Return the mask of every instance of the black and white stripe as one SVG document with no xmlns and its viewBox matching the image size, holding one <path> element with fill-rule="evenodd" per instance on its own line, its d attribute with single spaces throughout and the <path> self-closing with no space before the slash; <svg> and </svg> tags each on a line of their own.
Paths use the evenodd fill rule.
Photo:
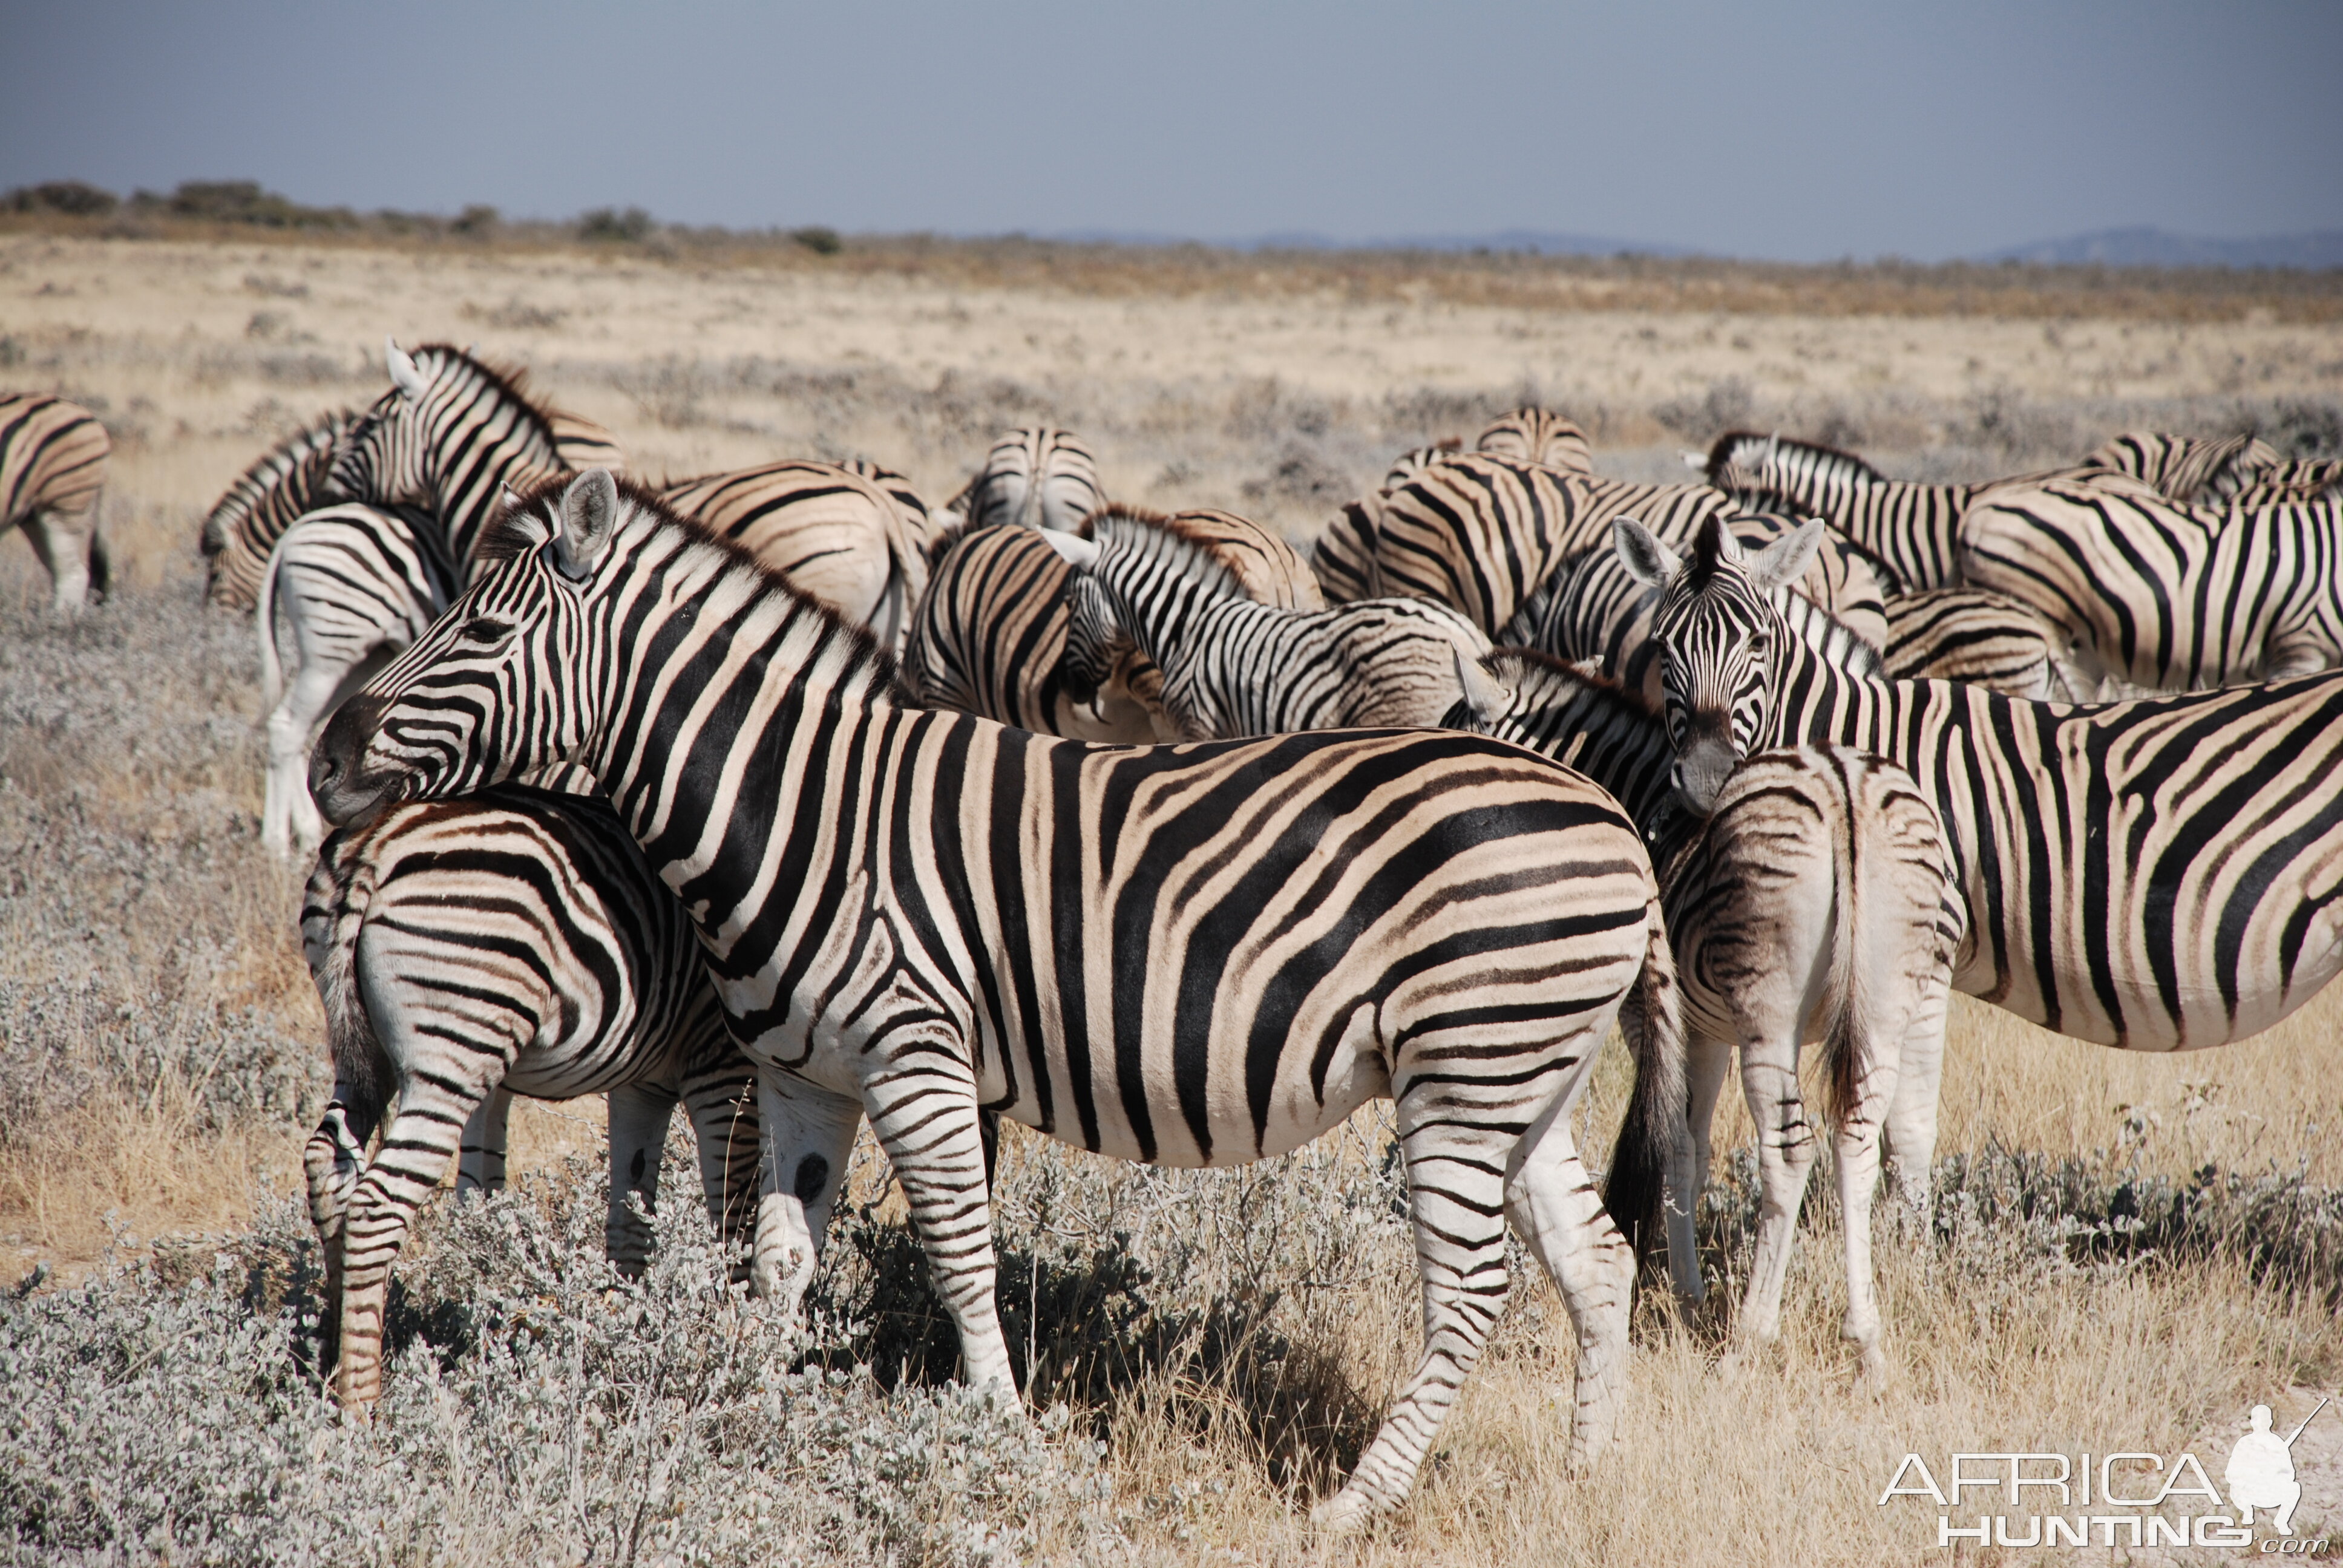
<svg viewBox="0 0 2343 1568">
<path fill-rule="evenodd" d="M 608 1255 L 624 1271 L 640 1272 L 649 1236 L 627 1200 L 653 1201 L 669 1116 L 680 1098 L 697 1134 L 709 1215 L 729 1241 L 745 1238 L 756 1212 L 759 1148 L 752 1067 L 729 1039 L 689 920 L 605 802 L 502 785 L 465 799 L 407 803 L 327 840 L 308 886 L 302 916 L 303 942 L 326 1012 L 336 1074 L 335 1094 L 305 1151 L 312 1212 L 327 1261 L 327 1315 L 339 1335 L 338 1392 L 347 1402 L 369 1402 L 379 1390 L 382 1326 L 390 1268 L 414 1215 L 462 1154 L 464 1189 L 502 1186 L 505 1111 L 513 1093 L 558 1101 L 606 1091 L 609 1098 Z"/>
<path fill-rule="evenodd" d="M 1584 431 L 1568 417 L 1550 409 L 1530 404 L 1505 414 L 1483 429 L 1475 442 L 1475 450 L 1513 457 L 1574 473 L 1592 475 L 1591 447 Z"/>
<path fill-rule="evenodd" d="M 1991 590 L 1958 587 L 1933 588 L 1891 598 L 1885 606 L 1888 629 L 1882 674 L 1891 680 L 1938 679 L 1975 683 L 2005 696 L 2028 700 L 2079 700 L 2097 692 L 2077 692 L 2064 658 L 2067 640 L 2048 621 L 2023 604 Z"/>
<path fill-rule="evenodd" d="M 268 560 L 278 538 L 304 515 L 328 503 L 324 483 L 337 441 L 358 417 L 354 412 L 337 409 L 281 441 L 234 480 L 207 514 L 198 545 L 206 564 L 207 601 L 219 607 L 245 612 L 256 607 Z"/>
<path fill-rule="evenodd" d="M 1942 820 L 1957 865 L 1969 930 L 1954 978 L 1958 988 L 2063 1033 L 2133 1050 L 2199 1049 L 2253 1035 L 2298 1009 L 2343 967 L 2335 867 L 2343 859 L 2343 674 L 2264 686 L 2079 708 L 2013 701 L 1971 685 L 1879 680 L 1851 675 L 1814 656 L 1783 624 L 1766 589 L 1797 569 L 1804 535 L 1745 558 L 1727 533 L 1705 529 L 1688 559 L 1622 525 L 1622 553 L 1667 592 L 1656 627 L 1679 785 L 1696 803 L 1715 799 L 1740 759 L 1770 748 L 1812 742 L 1875 751 L 1909 771 Z"/>
<path fill-rule="evenodd" d="M 1109 504 L 1090 447 L 1074 432 L 1056 427 L 1036 426 L 1009 430 L 994 443 L 979 472 L 946 508 L 971 528 L 1004 524 L 1072 531 L 1092 512 Z"/>
<path fill-rule="evenodd" d="M 865 1112 L 895 1170 L 976 1385 L 1009 1393 L 978 1121 L 986 1107 L 1090 1150 L 1156 1163 L 1228 1166 L 1285 1151 L 1338 1124 L 1369 1097 L 1392 1096 L 1413 1194 L 1427 1328 L 1424 1355 L 1350 1481 L 1320 1517 L 1345 1525 L 1403 1498 L 1504 1300 L 1507 1217 L 1554 1277 L 1579 1328 L 1574 1460 L 1604 1447 L 1619 1411 L 1632 1260 L 1579 1162 L 1565 1114 L 1606 1030 L 1633 997 L 1640 1120 L 1660 1153 L 1618 1180 L 1684 1181 L 1676 1006 L 1655 882 L 1632 822 L 1585 779 L 1507 744 L 1442 731 L 1328 732 L 1194 747 L 1094 748 L 898 702 L 890 667 L 863 635 L 633 488 L 590 473 L 517 518 L 489 568 L 436 629 L 331 722 L 312 768 L 321 803 L 344 820 L 404 796 L 455 793 L 558 758 L 586 764 L 696 921 L 733 1032 L 757 1061 L 779 1210 L 798 1253 L 781 1293 L 797 1302 L 813 1266 L 820 1225 Z"/>
<path fill-rule="evenodd" d="M 0 393 L 0 534 L 19 527 L 53 580 L 52 606 L 61 614 L 79 611 L 93 591 L 102 597 L 109 585 L 109 563 L 98 527 L 99 507 L 112 445 L 104 425 L 85 408 L 51 395 Z"/>
</svg>

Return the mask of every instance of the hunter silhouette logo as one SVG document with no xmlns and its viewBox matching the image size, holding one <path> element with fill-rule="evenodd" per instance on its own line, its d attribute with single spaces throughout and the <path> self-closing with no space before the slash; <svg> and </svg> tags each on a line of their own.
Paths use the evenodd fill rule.
<svg viewBox="0 0 2343 1568">
<path fill-rule="evenodd" d="M 2269 1404 L 2253 1405 L 2217 1485 L 2195 1453 L 2015 1452 L 1952 1452 L 1936 1472 L 1919 1454 L 1907 1452 L 1877 1501 L 1883 1508 L 1900 1497 L 1926 1498 L 1939 1508 L 1936 1546 L 1967 1544 L 2011 1549 L 2086 1546 L 2253 1550 L 2258 1513 L 2272 1533 L 2258 1541 L 2260 1553 L 2323 1556 L 2333 1543 L 2297 1537 L 2292 1525 L 2305 1491 L 2297 1466 L 2297 1442 L 2333 1399 L 2324 1396 L 2289 1432 L 2280 1436 Z M 1999 1503 L 1999 1512 L 1976 1511 Z"/>
<path fill-rule="evenodd" d="M 2256 1404 L 2249 1412 L 2249 1431 L 2234 1447 L 2224 1473 L 2232 1505 L 2237 1509 L 2239 1525 L 2250 1526 L 2255 1508 L 2275 1510 L 2272 1525 L 2281 1536 L 2292 1535 L 2291 1518 L 2301 1496 L 2301 1486 L 2296 1478 L 2291 1449 L 2311 1421 L 2330 1401 L 2325 1398 L 2290 1435 L 2281 1440 L 2271 1431 L 2272 1412 L 2268 1405 Z"/>
</svg>

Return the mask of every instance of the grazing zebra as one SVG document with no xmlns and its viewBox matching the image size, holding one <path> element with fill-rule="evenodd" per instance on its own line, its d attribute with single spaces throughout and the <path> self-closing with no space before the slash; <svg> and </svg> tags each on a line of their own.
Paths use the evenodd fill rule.
<svg viewBox="0 0 2343 1568">
<path fill-rule="evenodd" d="M 2034 487 L 2001 489 L 1971 508 L 1961 524 L 1963 580 L 2025 603 L 2074 638 L 2070 659 L 2086 678 L 2110 677 L 2149 690 L 2188 690 L 2309 673 L 2343 664 L 2343 498 L 2225 513 L 2169 502 L 2139 482 L 2054 480 Z"/>
<path fill-rule="evenodd" d="M 2281 461 L 2263 469 L 2254 480 L 2227 500 L 2230 509 L 2239 511 L 2286 502 L 2308 501 L 2329 498 L 2343 487 L 2343 458 L 2304 458 Z"/>
<path fill-rule="evenodd" d="M 935 543 L 930 586 L 918 605 L 905 639 L 901 678 L 915 699 L 928 706 L 952 709 L 1038 733 L 1110 743 L 1146 743 L 1157 738 L 1148 706 L 1133 696 L 1130 684 L 1136 674 L 1152 701 L 1161 678 L 1132 649 L 1088 701 L 1078 703 L 1067 692 L 1061 674 L 1070 618 L 1071 568 L 1040 530 L 1011 525 L 947 528 Z"/>
<path fill-rule="evenodd" d="M 926 588 L 929 569 L 924 520 L 915 532 L 905 509 L 877 477 L 822 460 L 786 459 L 751 467 L 667 482 L 660 493 L 675 510 L 699 518 L 855 623 L 870 627 L 890 651 L 898 650 L 910 615 Z"/>
<path fill-rule="evenodd" d="M 605 802 L 504 785 L 464 799 L 407 803 L 328 840 L 308 885 L 301 921 L 305 950 L 326 1011 L 336 1076 L 335 1094 L 305 1151 L 312 1214 L 327 1261 L 327 1320 L 339 1330 L 338 1395 L 347 1405 L 367 1404 L 380 1392 L 382 1326 L 390 1268 L 414 1215 L 461 1153 L 470 1186 L 502 1185 L 504 1112 L 512 1093 L 558 1100 L 607 1090 L 609 1100 L 608 1256 L 626 1272 L 640 1273 L 650 1236 L 627 1199 L 653 1201 L 669 1115 L 680 1097 L 696 1132 L 708 1211 L 729 1242 L 745 1236 L 757 1211 L 759 1145 L 752 1068 L 728 1036 L 689 920 Z M 397 1108 L 371 1161 L 366 1146 L 393 1104 Z"/>
<path fill-rule="evenodd" d="M 1475 449 L 1584 475 L 1592 475 L 1591 448 L 1584 430 L 1564 415 L 1535 406 L 1524 406 L 1499 417 L 1482 431 L 1475 443 Z"/>
<path fill-rule="evenodd" d="M 1574 475 L 1514 458 L 1476 452 L 1445 457 L 1385 494 L 1351 504 L 1317 539 L 1312 562 L 1331 604 L 1368 598 L 1413 597 L 1456 608 L 1491 636 L 1506 625 L 1542 581 L 1564 561 L 1606 542 L 1611 518 L 1636 515 L 1663 538 L 1688 541 L 1705 518 L 1734 513 L 1730 499 L 1707 485 L 1641 485 Z M 1881 595 L 1867 564 L 1833 546 L 1805 587 L 1816 600 L 1836 608 L 1845 594 L 1875 606 Z"/>
<path fill-rule="evenodd" d="M 1206 740 L 1353 727 L 1436 725 L 1458 699 L 1456 660 L 1485 654 L 1489 642 L 1464 617 L 1443 605 L 1419 599 L 1365 599 L 1315 612 L 1282 609 L 1247 598 L 1235 576 L 1173 522 L 1104 512 L 1091 518 L 1091 539 L 1045 530 L 1042 536 L 1077 568 L 1062 665 L 1064 687 L 1074 696 L 1097 689 L 1129 645 L 1162 672 L 1160 703 L 1174 740 Z"/>
<path fill-rule="evenodd" d="M 309 749 L 317 724 L 396 653 L 411 645 L 445 609 L 461 582 L 460 566 L 449 557 L 440 518 L 421 508 L 352 502 L 309 512 L 277 539 L 260 582 L 256 622 L 263 674 L 267 760 L 261 838 L 265 849 L 280 859 L 318 842 L 324 828 L 306 783 Z"/>
<path fill-rule="evenodd" d="M 1038 426 L 1010 430 L 994 443 L 979 472 L 947 508 L 971 528 L 1003 523 L 1073 531 L 1084 518 L 1108 504 L 1091 449 L 1074 432 L 1054 427 Z"/>
<path fill-rule="evenodd" d="M 1426 1325 L 1423 1356 L 1345 1487 L 1317 1515 L 1344 1527 L 1403 1498 L 1506 1294 L 1506 1219 L 1553 1275 L 1578 1327 L 1574 1463 L 1605 1447 L 1619 1412 L 1633 1260 L 1576 1157 L 1567 1111 L 1623 1003 L 1636 1056 L 1640 1164 L 1614 1173 L 1614 1191 L 1656 1181 L 1675 1194 L 1670 1240 L 1690 1240 L 1676 1004 L 1656 885 L 1632 822 L 1590 781 L 1503 742 L 1441 731 L 1329 732 L 1192 747 L 1094 748 L 898 702 L 890 664 L 862 635 L 721 540 L 675 519 L 652 494 L 592 472 L 515 512 L 488 568 L 436 629 L 329 723 L 312 768 L 319 799 L 337 820 L 358 819 L 401 798 L 457 793 L 561 756 L 588 767 L 696 922 L 732 1033 L 756 1060 L 775 1206 L 796 1254 L 779 1295 L 799 1302 L 857 1125 L 865 1114 L 894 1168 L 976 1387 L 1015 1398 L 1000 1324 L 978 1116 L 985 1107 L 1099 1153 L 1169 1165 L 1233 1165 L 1284 1152 L 1339 1124 L 1370 1097 L 1392 1097 L 1410 1182 Z"/>
<path fill-rule="evenodd" d="M 51 395 L 0 393 L 0 534 L 19 526 L 52 579 L 54 609 L 70 615 L 84 607 L 93 590 L 102 598 L 110 584 L 109 560 L 98 528 L 98 503 L 105 482 L 111 441 L 103 425 L 85 409 Z"/>
<path fill-rule="evenodd" d="M 1848 1305 L 1842 1333 L 1859 1346 L 1866 1374 L 1885 1370 L 1870 1260 L 1870 1210 L 1885 1133 L 1906 1199 L 1926 1211 L 1951 972 L 1965 923 L 1940 824 L 1907 772 L 1881 758 L 1828 746 L 1760 752 L 1739 766 L 1704 823 L 1684 809 L 1672 783 L 1673 755 L 1660 717 L 1631 690 L 1526 650 L 1504 649 L 1459 671 L 1466 695 L 1447 723 L 1526 745 L 1587 774 L 1624 803 L 1654 847 L 1684 999 L 1694 1171 L 1705 1180 L 1713 1114 L 1737 1043 L 1747 1106 L 1759 1133 L 1763 1203 L 1759 1237 L 1736 1332 L 1745 1345 L 1775 1340 L 1793 1231 L 1820 1141 L 1797 1077 L 1802 1041 L 1822 1042 L 1845 1229 Z"/>
<path fill-rule="evenodd" d="M 208 513 L 198 541 L 206 573 L 206 598 L 210 604 L 238 611 L 253 610 L 257 603 L 268 558 L 277 539 L 303 515 L 327 503 L 324 484 L 337 442 L 358 417 L 350 410 L 335 410 L 278 443 L 232 482 Z"/>
<path fill-rule="evenodd" d="M 1986 589 L 1942 587 L 1890 598 L 1885 607 L 1888 630 L 1882 673 L 1891 680 L 1941 679 L 1977 684 L 2004 696 L 2028 700 L 2078 700 L 2086 694 L 2076 691 L 2064 666 L 2065 639 L 2046 620 L 2018 601 Z"/>
<path fill-rule="evenodd" d="M 2138 431 L 2121 434 L 2085 456 L 2078 468 L 2122 475 L 2146 483 L 2168 500 L 2185 504 L 2227 500 L 2281 460 L 2277 449 L 2246 433 L 2214 438 L 2195 438 L 2163 433 Z"/>
<path fill-rule="evenodd" d="M 2130 1050 L 2200 1049 L 2252 1035 L 2293 1012 L 2343 967 L 2334 869 L 2343 853 L 2343 673 L 2221 691 L 2078 708 L 2013 701 L 1972 685 L 1883 680 L 1848 674 L 1816 657 L 1784 624 L 1767 590 L 1798 571 L 1821 524 L 1750 556 L 1723 529 L 1705 528 L 1686 561 L 1634 524 L 1621 523 L 1619 550 L 1643 578 L 1667 586 L 1656 628 L 1678 784 L 1697 809 L 1715 800 L 1738 760 L 1765 749 L 1812 742 L 1874 751 L 1908 770 L 1942 820 L 1958 870 L 1968 922 L 1955 986 L 2059 1032 Z"/>
<path fill-rule="evenodd" d="M 1613 548 L 1589 549 L 1548 575 L 1493 640 L 1499 645 L 1530 648 L 1582 667 L 1587 662 L 1639 694 L 1655 709 L 1661 702 L 1659 649 L 1651 634 L 1661 595 L 1630 574 Z M 1882 658 L 1875 642 L 1853 631 L 1851 624 L 1817 608 L 1800 587 L 1776 590 L 1777 606 L 1796 630 L 1830 660 L 1871 675 L 1883 672 Z M 1745 522 L 1735 522 L 1735 530 L 1745 547 L 1751 544 Z M 1779 536 L 1757 528 L 1757 544 Z M 1885 615 L 1876 618 L 1885 631 Z"/>
</svg>

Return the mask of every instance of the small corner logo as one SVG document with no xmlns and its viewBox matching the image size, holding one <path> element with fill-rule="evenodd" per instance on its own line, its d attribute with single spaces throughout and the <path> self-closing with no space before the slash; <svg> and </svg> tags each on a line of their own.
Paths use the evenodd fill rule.
<svg viewBox="0 0 2343 1568">
<path fill-rule="evenodd" d="M 2053 1452 L 1954 1452 L 1946 1456 L 1942 1484 L 1923 1456 L 1907 1452 L 1877 1500 L 1883 1508 L 1901 1498 L 1926 1498 L 1940 1509 L 1936 1545 L 2005 1548 L 2107 1546 L 2254 1550 L 2258 1522 L 2267 1531 L 2258 1548 L 2264 1554 L 2325 1556 L 2336 1542 L 2297 1536 L 2293 1521 L 2305 1494 L 2297 1462 L 2296 1443 L 2333 1399 L 2325 1396 L 2282 1436 L 2269 1404 L 2252 1405 L 2221 1473 L 2227 1497 L 2192 1452 L 2170 1456 L 2135 1451 L 2073 1454 Z M 2006 1513 L 1966 1512 L 1996 1502 L 2006 1503 Z"/>
</svg>

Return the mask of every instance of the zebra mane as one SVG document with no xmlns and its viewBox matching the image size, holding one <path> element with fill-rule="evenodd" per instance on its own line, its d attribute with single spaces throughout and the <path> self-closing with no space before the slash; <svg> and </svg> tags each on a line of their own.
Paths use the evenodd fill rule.
<svg viewBox="0 0 2343 1568">
<path fill-rule="evenodd" d="M 1736 460 L 1738 452 L 1746 446 L 1764 447 L 1805 458 L 1811 469 L 1820 472 L 1822 477 L 1886 483 L 1886 477 L 1856 454 L 1820 443 L 1743 430 L 1731 430 L 1719 437 L 1710 450 L 1704 470 L 1709 482 L 1718 487 L 1732 488 L 1727 480 L 1728 468 L 1746 477 L 1753 470 Z"/>
<path fill-rule="evenodd" d="M 485 386 L 520 410 L 548 445 L 558 450 L 558 438 L 546 412 L 530 392 L 528 373 L 523 369 L 492 364 L 466 350 L 444 342 L 421 345 L 411 356 L 419 367 L 433 360 L 442 367 L 451 363 L 456 374 L 476 386 Z M 438 379 L 432 368 L 426 370 L 427 379 Z"/>
<path fill-rule="evenodd" d="M 1087 531 L 1095 542 L 1126 550 L 1148 560 L 1163 564 L 1170 571 L 1220 597 L 1245 597 L 1239 578 L 1212 553 L 1212 541 L 1199 529 L 1191 530 L 1181 518 L 1118 502 L 1101 508 L 1087 518 Z"/>
<path fill-rule="evenodd" d="M 207 514 L 201 532 L 201 549 L 206 555 L 216 555 L 227 547 L 232 533 L 262 507 L 288 477 L 307 468 L 329 466 L 337 440 L 359 417 L 351 409 L 337 409 L 279 441 L 234 479 Z M 323 476 L 321 472 L 308 476 L 310 494 Z"/>
<path fill-rule="evenodd" d="M 613 475 L 621 505 L 611 553 L 632 553 L 647 536 L 671 529 L 688 538 L 680 558 L 717 557 L 717 577 L 752 577 L 763 593 L 786 597 L 826 626 L 820 647 L 841 652 L 850 671 L 867 673 L 869 685 L 899 700 L 907 700 L 895 659 L 866 628 L 846 618 L 830 606 L 801 590 L 741 545 L 694 518 L 676 512 L 655 489 L 637 480 Z M 482 564 L 512 558 L 541 546 L 551 535 L 562 496 L 576 477 L 559 476 L 541 481 L 504 508 L 483 533 L 475 556 Z"/>
<path fill-rule="evenodd" d="M 1550 707 L 1585 694 L 1594 695 L 1644 720 L 1659 723 L 1661 717 L 1638 689 L 1631 689 L 1604 671 L 1591 669 L 1536 648 L 1506 645 L 1493 649 L 1483 663 L 1514 689 L 1525 706 Z M 1518 678 L 1508 677 L 1506 670 L 1518 671 Z"/>
</svg>

